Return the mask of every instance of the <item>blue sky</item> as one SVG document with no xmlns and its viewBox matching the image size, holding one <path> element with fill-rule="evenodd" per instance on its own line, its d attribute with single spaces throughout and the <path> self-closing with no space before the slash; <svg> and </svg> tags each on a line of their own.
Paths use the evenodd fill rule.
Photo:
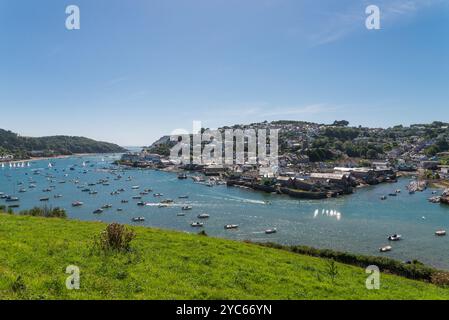
<svg viewBox="0 0 449 320">
<path fill-rule="evenodd" d="M 206 127 L 267 120 L 290 119 L 329 123 L 336 119 L 348 119 L 353 125 L 386 126 L 449 119 L 449 0 L 371 0 L 367 1 L 329 0 L 157 0 L 45 0 L 37 1 L 15 0 L 0 0 L 0 127 L 31 136 L 59 134 L 81 135 L 126 145 L 144 145 L 177 128 L 190 129 L 192 120 L 201 120 Z M 65 7 L 72 4 L 78 5 L 81 12 L 81 30 L 69 31 L 65 29 Z M 381 30 L 366 30 L 365 25 L 365 8 L 372 3 L 381 8 Z"/>
</svg>

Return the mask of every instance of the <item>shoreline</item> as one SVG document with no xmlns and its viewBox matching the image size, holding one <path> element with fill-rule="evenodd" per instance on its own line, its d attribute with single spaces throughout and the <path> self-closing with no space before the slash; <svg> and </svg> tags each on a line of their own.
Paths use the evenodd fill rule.
<svg viewBox="0 0 449 320">
<path fill-rule="evenodd" d="M 102 153 L 75 153 L 77 154 L 67 155 L 61 155 L 50 157 L 32 157 L 29 159 L 16 160 L 6 161 L 0 161 L 0 163 L 5 163 L 5 164 L 9 163 L 13 163 L 32 162 L 46 160 L 51 160 L 56 159 L 54 160 L 63 159 L 79 157 L 88 156 L 102 155 Z M 109 154 L 111 153 L 104 153 L 104 155 Z"/>
</svg>

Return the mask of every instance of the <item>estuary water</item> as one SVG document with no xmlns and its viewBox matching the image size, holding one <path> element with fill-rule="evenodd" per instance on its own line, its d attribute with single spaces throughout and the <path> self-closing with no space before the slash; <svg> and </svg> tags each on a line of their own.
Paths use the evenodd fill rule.
<svg viewBox="0 0 449 320">
<path fill-rule="evenodd" d="M 288 244 L 298 244 L 371 255 L 382 255 L 405 261 L 415 259 L 436 267 L 449 270 L 449 237 L 435 237 L 434 232 L 439 229 L 449 229 L 449 206 L 429 203 L 426 199 L 432 196 L 432 189 L 410 195 L 405 188 L 410 180 L 406 178 L 400 179 L 398 183 L 386 184 L 358 189 L 353 195 L 323 200 L 296 200 L 286 196 L 274 195 L 222 185 L 211 187 L 195 183 L 191 179 L 179 180 L 176 174 L 159 171 L 132 169 L 118 169 L 112 163 L 119 155 L 100 155 L 36 161 L 30 162 L 30 167 L 11 168 L 7 165 L 0 169 L 0 192 L 20 198 L 20 207 L 16 211 L 44 205 L 64 208 L 72 219 L 116 222 L 190 232 L 198 232 L 203 229 L 208 235 L 241 240 L 266 241 Z M 205 224 L 203 228 L 192 228 L 190 222 L 200 221 L 197 216 L 203 213 L 209 214 L 211 218 L 200 220 Z M 386 237 L 395 233 L 403 235 L 403 241 L 389 243 Z M 176 203 L 161 209 L 157 204 L 165 199 L 173 199 Z M 403 190 L 395 197 L 388 197 L 385 201 L 380 200 L 381 196 L 394 192 L 397 188 Z M 113 206 L 100 214 L 93 214 L 93 211 L 108 203 Z M 394 248 L 390 253 L 379 253 L 379 248 L 389 244 Z M 145 189 L 153 190 L 147 195 L 143 195 L 141 200 L 131 199 Z M 225 224 L 238 224 L 239 228 L 235 230 L 224 230 Z M 146 217 L 144 222 L 135 223 L 130 220 L 137 216 Z M 276 227 L 277 233 L 268 235 L 263 231 Z M 83 206 L 71 207 L 74 201 L 84 202 Z M 189 212 L 180 210 L 185 205 L 193 207 Z M 149 202 L 144 206 L 137 206 L 138 201 Z M 87 188 L 98 193 L 92 194 L 82 190 Z M 40 202 L 43 197 L 49 197 L 49 202 Z M 154 197 L 153 193 L 162 193 L 163 197 Z M 102 180 L 108 180 L 106 184 L 96 184 Z M 14 204 L 1 200 L 2 205 Z M 124 189 L 118 194 L 110 194 L 120 189 Z M 189 197 L 181 200 L 180 195 Z M 186 216 L 177 216 L 182 212 Z"/>
</svg>

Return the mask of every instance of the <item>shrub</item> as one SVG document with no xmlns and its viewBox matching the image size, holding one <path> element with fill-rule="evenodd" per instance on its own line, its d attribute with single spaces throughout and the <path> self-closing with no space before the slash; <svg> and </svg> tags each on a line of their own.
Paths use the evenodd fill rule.
<svg viewBox="0 0 449 320">
<path fill-rule="evenodd" d="M 335 278 L 337 277 L 339 273 L 338 268 L 336 264 L 334 259 L 328 259 L 326 263 L 326 273 L 330 278 L 333 284 L 335 282 Z"/>
<path fill-rule="evenodd" d="M 334 260 L 339 262 L 364 268 L 370 265 L 376 265 L 384 272 L 393 274 L 416 280 L 422 280 L 434 283 L 440 285 L 449 285 L 449 273 L 444 275 L 441 271 L 425 265 L 416 260 L 407 263 L 388 258 L 375 256 L 367 256 L 325 249 L 320 249 L 304 246 L 286 246 L 273 243 L 262 243 L 259 245 L 290 251 L 295 253 Z"/>
<path fill-rule="evenodd" d="M 63 209 L 58 207 L 54 208 L 53 208 L 45 206 L 43 207 L 35 207 L 29 210 L 24 210 L 20 211 L 19 215 L 25 215 L 43 217 L 65 218 L 67 217 L 66 211 Z"/>
<path fill-rule="evenodd" d="M 130 245 L 131 241 L 135 238 L 135 234 L 132 230 L 128 230 L 125 226 L 117 223 L 113 223 L 108 225 L 104 231 L 100 233 L 99 244 L 101 249 L 105 250 L 126 251 L 130 251 Z"/>
</svg>

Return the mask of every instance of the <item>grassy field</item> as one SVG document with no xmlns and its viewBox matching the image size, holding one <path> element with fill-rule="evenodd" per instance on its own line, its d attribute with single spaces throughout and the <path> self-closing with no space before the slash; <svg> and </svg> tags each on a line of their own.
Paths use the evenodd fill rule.
<svg viewBox="0 0 449 320">
<path fill-rule="evenodd" d="M 449 290 L 425 283 L 390 275 L 381 275 L 381 290 L 366 290 L 365 285 L 366 275 L 363 269 L 337 263 L 338 275 L 332 280 L 329 261 L 256 245 L 196 235 L 138 227 L 132 227 L 137 235 L 132 244 L 132 253 L 105 253 L 95 248 L 93 239 L 105 228 L 106 224 L 69 220 L 0 214 L 0 299 L 7 299 L 436 299 L 449 299 Z M 80 290 L 67 290 L 65 286 L 67 265 L 78 265 L 81 273 Z"/>
</svg>

